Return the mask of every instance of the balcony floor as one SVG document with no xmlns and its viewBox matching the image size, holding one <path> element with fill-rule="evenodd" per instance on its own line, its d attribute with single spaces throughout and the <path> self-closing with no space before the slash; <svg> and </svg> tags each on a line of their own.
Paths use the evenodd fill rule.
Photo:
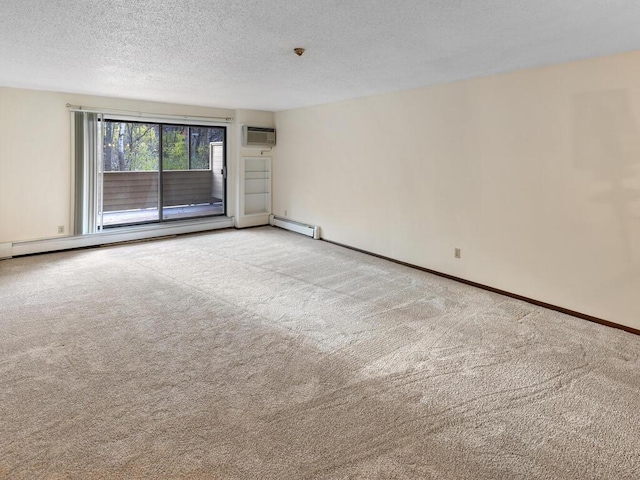
<svg viewBox="0 0 640 480">
<path fill-rule="evenodd" d="M 103 212 L 103 226 L 108 227 L 158 221 L 158 208 L 150 208 L 148 209 L 142 209 L 119 211 Z M 184 219 L 205 216 L 220 215 L 224 213 L 224 209 L 221 202 L 212 204 L 172 206 L 163 208 L 163 220 Z"/>
</svg>

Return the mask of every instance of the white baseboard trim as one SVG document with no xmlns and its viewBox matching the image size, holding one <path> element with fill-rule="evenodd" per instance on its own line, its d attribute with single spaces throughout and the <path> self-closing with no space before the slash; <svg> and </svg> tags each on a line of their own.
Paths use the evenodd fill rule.
<svg viewBox="0 0 640 480">
<path fill-rule="evenodd" d="M 274 226 L 299 233 L 316 239 L 320 239 L 320 227 L 301 223 L 284 218 L 278 217 L 270 214 L 269 221 L 270 225 Z"/>
<path fill-rule="evenodd" d="M 13 257 L 12 256 L 12 244 L 10 243 L 0 243 L 0 259 L 9 258 Z"/>
<path fill-rule="evenodd" d="M 233 227 L 233 217 L 212 219 L 177 222 L 121 228 L 101 233 L 39 240 L 4 244 L 0 244 L 0 259 L 7 248 L 1 250 L 2 245 L 11 245 L 8 257 L 87 247 L 146 239 L 165 236 L 199 232 Z"/>
<path fill-rule="evenodd" d="M 270 215 L 267 213 L 265 214 L 256 214 L 243 216 L 239 216 L 235 218 L 236 222 L 236 228 L 242 229 L 243 228 L 265 225 L 269 225 L 269 219 Z"/>
</svg>

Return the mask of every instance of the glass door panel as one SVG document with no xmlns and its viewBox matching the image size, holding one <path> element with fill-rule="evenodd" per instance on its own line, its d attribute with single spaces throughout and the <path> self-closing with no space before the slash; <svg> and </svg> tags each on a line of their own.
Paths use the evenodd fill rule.
<svg viewBox="0 0 640 480">
<path fill-rule="evenodd" d="M 224 194 L 220 195 L 219 175 L 214 175 L 224 168 L 224 147 L 225 127 L 201 127 L 178 125 L 162 125 L 162 172 L 161 185 L 162 207 L 162 220 L 181 219 L 224 214 Z M 218 145 L 212 154 L 213 143 Z"/>
<path fill-rule="evenodd" d="M 159 125 L 150 123 L 126 122 L 105 119 L 103 127 L 102 196 L 102 225 L 106 228 L 110 227 L 155 222 L 159 221 Z"/>
</svg>

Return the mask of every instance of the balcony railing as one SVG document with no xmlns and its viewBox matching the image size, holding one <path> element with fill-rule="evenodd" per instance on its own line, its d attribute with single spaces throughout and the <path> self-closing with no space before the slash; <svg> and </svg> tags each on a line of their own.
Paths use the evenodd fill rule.
<svg viewBox="0 0 640 480">
<path fill-rule="evenodd" d="M 104 172 L 103 181 L 103 211 L 108 212 L 154 208 L 158 208 L 159 192 L 159 178 L 158 171 L 121 172 Z M 163 206 L 211 204 L 221 201 L 222 179 L 220 175 L 214 176 L 211 170 L 176 170 L 163 172 Z"/>
</svg>

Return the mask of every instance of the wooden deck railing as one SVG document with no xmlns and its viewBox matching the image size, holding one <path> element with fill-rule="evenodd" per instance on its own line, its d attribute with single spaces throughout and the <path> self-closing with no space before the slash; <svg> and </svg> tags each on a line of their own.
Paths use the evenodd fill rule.
<svg viewBox="0 0 640 480">
<path fill-rule="evenodd" d="M 103 212 L 114 211 L 153 208 L 158 206 L 158 172 L 147 171 L 141 172 L 104 172 L 103 191 Z M 163 190 L 164 198 L 163 205 L 168 206 L 213 203 L 222 199 L 214 197 L 213 191 L 214 179 L 211 170 L 183 170 L 181 171 L 164 171 L 163 176 Z"/>
</svg>

